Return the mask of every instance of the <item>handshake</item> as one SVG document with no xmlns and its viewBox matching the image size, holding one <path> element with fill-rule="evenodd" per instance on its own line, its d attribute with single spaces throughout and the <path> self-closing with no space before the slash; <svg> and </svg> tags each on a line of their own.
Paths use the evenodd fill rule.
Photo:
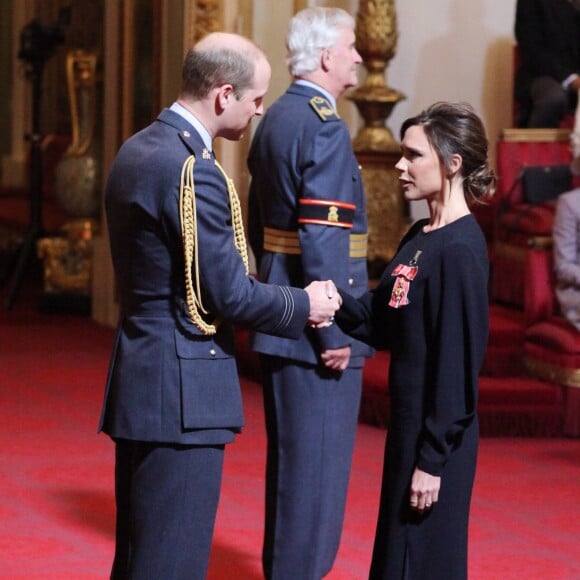
<svg viewBox="0 0 580 580">
<path fill-rule="evenodd" d="M 325 281 L 315 281 L 309 284 L 305 289 L 309 297 L 310 303 L 310 310 L 308 322 L 311 327 L 321 328 L 330 326 L 333 322 L 335 313 L 341 306 L 342 300 L 332 280 Z"/>
</svg>

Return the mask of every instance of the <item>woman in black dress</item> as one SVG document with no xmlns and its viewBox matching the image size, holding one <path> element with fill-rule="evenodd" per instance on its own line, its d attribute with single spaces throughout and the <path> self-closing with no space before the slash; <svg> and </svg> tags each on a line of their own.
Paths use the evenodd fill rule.
<svg viewBox="0 0 580 580">
<path fill-rule="evenodd" d="M 405 121 L 401 127 L 402 155 L 396 166 L 406 200 L 427 202 L 430 217 L 419 221 L 410 228 L 375 290 L 356 300 L 342 292 L 343 304 L 335 319 L 346 332 L 376 347 L 391 350 L 389 381 L 391 413 L 387 439 L 379 515 L 370 574 L 370 579 L 457 580 L 467 577 L 467 538 L 469 509 L 476 465 L 478 438 L 477 403 L 478 375 L 488 339 L 488 256 L 485 240 L 469 206 L 495 190 L 495 177 L 488 165 L 488 146 L 483 123 L 468 104 L 436 103 L 419 115 Z"/>
</svg>

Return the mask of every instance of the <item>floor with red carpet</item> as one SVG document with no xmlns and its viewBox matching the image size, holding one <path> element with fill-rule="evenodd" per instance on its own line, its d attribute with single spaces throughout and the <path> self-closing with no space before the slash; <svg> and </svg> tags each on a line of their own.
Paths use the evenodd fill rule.
<svg viewBox="0 0 580 580">
<path fill-rule="evenodd" d="M 0 443 L 2 450 L 0 478 L 0 579 L 107 579 L 114 546 L 113 445 L 106 436 L 95 433 L 114 332 L 83 317 L 39 313 L 36 309 L 23 308 L 18 300 L 13 310 L 0 312 Z M 474 580 L 499 579 L 579 580 L 578 537 L 580 514 L 580 440 L 557 438 L 482 438 L 470 525 L 470 578 Z M 265 436 L 259 384 L 245 378 L 243 386 L 247 425 L 241 437 L 227 449 L 224 481 L 208 580 L 256 580 L 261 578 L 260 559 L 263 508 Z M 358 433 L 342 543 L 330 580 L 363 579 L 367 577 L 377 509 L 385 430 L 360 424 Z"/>
</svg>

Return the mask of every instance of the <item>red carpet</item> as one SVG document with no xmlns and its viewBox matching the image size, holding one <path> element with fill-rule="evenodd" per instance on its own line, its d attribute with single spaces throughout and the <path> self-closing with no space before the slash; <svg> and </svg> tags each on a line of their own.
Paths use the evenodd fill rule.
<svg viewBox="0 0 580 580">
<path fill-rule="evenodd" d="M 113 331 L 83 318 L 37 314 L 18 305 L 11 312 L 0 311 L 0 444 L 3 450 L 0 477 L 0 579 L 106 579 L 113 552 L 114 514 L 113 485 L 113 447 L 106 436 L 95 434 Z M 472 514 L 470 542 L 470 579 L 504 579 L 570 580 L 580 578 L 580 562 L 577 553 L 578 523 L 580 519 L 580 439 L 482 439 Z M 219 510 L 209 580 L 256 580 L 260 578 L 260 558 L 265 440 L 259 386 L 246 379 L 244 386 L 247 426 L 242 436 L 227 450 L 223 492 Z M 341 549 L 330 580 L 354 580 L 367 578 L 376 515 L 385 430 L 360 424 Z"/>
</svg>

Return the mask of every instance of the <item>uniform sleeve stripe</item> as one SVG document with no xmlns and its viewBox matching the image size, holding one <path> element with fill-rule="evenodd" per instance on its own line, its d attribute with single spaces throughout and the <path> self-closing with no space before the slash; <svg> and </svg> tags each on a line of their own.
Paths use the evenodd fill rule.
<svg viewBox="0 0 580 580">
<path fill-rule="evenodd" d="M 288 326 L 294 314 L 295 307 L 294 303 L 294 299 L 292 294 L 288 288 L 283 286 L 278 286 L 281 292 L 284 299 L 285 305 L 284 311 L 278 323 L 277 328 L 284 328 Z"/>
<path fill-rule="evenodd" d="M 300 202 L 298 220 L 298 224 L 315 224 L 333 226 L 345 228 L 352 228 L 356 206 L 348 203 L 323 200 L 302 199 Z"/>
<path fill-rule="evenodd" d="M 274 236 L 282 238 L 287 238 L 290 240 L 298 240 L 297 236 L 295 231 L 287 230 L 281 230 L 274 228 L 270 228 L 266 226 L 264 228 L 264 236 Z"/>
<path fill-rule="evenodd" d="M 338 222 L 326 220 L 305 218 L 299 218 L 298 221 L 299 224 L 309 224 L 326 225 L 335 227 L 352 228 L 353 225 L 352 222 Z"/>
<path fill-rule="evenodd" d="M 275 228 L 265 227 L 263 248 L 265 251 L 291 255 L 300 255 L 302 252 L 298 232 L 296 231 L 280 230 Z M 368 240 L 368 234 L 366 233 L 350 233 L 349 237 L 350 241 L 350 258 L 365 258 L 367 254 Z M 329 223 L 323 220 L 317 224 L 345 227 L 351 228 L 350 224 L 341 225 L 334 222 Z"/>
<path fill-rule="evenodd" d="M 269 228 L 264 228 L 264 246 L 277 246 L 284 247 L 288 250 L 297 250 L 297 253 L 300 253 L 300 242 L 296 232 L 288 232 L 288 236 L 281 230 L 277 230 L 275 231 Z"/>
<path fill-rule="evenodd" d="M 333 200 L 325 200 L 309 198 L 303 198 L 298 200 L 300 205 L 305 205 L 330 206 L 336 206 L 340 208 L 347 209 L 354 211 L 357 205 Z"/>
</svg>

